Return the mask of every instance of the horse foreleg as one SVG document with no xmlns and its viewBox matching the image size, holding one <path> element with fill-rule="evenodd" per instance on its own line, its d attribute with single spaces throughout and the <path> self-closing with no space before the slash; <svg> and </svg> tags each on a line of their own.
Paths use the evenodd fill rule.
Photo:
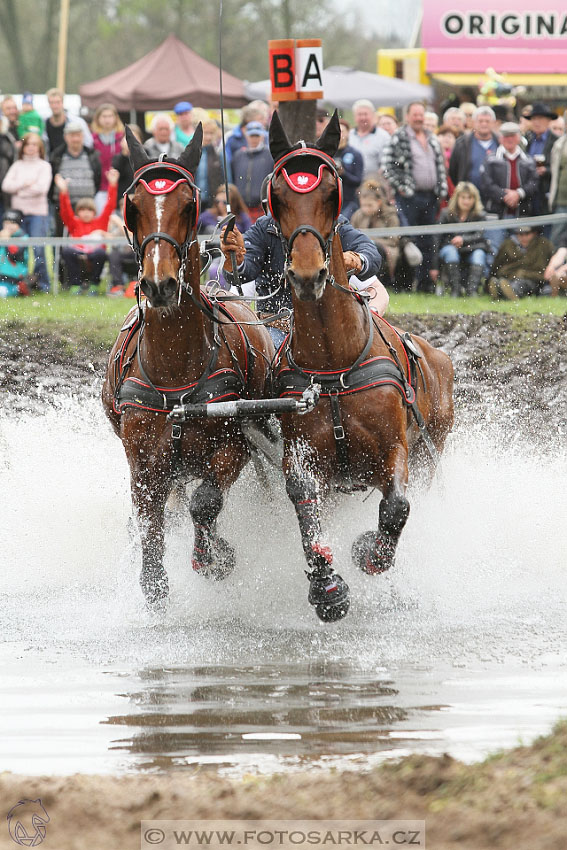
<svg viewBox="0 0 567 850">
<path fill-rule="evenodd" d="M 163 564 L 165 546 L 164 525 L 164 511 L 169 489 L 161 482 L 159 489 L 154 485 L 150 487 L 150 476 L 132 475 L 132 499 L 138 522 L 142 549 L 142 569 L 140 575 L 140 584 L 148 605 L 154 606 L 167 598 L 169 592 L 168 579 Z M 156 474 L 153 478 L 155 483 Z"/>
<path fill-rule="evenodd" d="M 318 616 L 325 621 L 331 621 L 343 618 L 349 610 L 349 589 L 347 584 L 332 568 L 333 555 L 329 547 L 322 545 L 319 511 L 319 502 L 317 486 L 313 478 L 293 472 L 286 478 L 286 491 L 294 506 L 298 520 L 304 552 L 309 569 L 306 573 L 310 582 L 308 600 L 315 608 Z"/>
<path fill-rule="evenodd" d="M 408 517 L 410 506 L 405 494 L 407 486 L 408 470 L 408 457 L 407 448 L 401 446 L 393 449 L 385 459 L 384 468 L 385 472 L 380 487 L 383 497 L 379 506 L 379 521 L 378 532 L 368 531 L 359 536 L 353 545 L 352 556 L 355 563 L 365 572 L 372 575 L 382 573 L 390 569 L 394 563 L 397 544 Z"/>
<path fill-rule="evenodd" d="M 232 572 L 235 562 L 234 549 L 222 538 L 216 534 L 216 522 L 223 505 L 223 494 L 220 487 L 215 479 L 207 479 L 200 484 L 192 495 L 189 508 L 194 525 L 194 543 L 192 559 L 192 568 L 204 576 L 222 580 Z"/>
</svg>

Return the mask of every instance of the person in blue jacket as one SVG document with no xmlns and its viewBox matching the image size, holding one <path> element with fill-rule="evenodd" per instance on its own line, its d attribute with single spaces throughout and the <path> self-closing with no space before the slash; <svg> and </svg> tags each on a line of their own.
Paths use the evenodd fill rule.
<svg viewBox="0 0 567 850">
<path fill-rule="evenodd" d="M 236 226 L 224 242 L 225 230 L 222 231 L 220 245 L 225 258 L 223 273 L 230 284 L 234 283 L 230 254 L 235 251 L 240 282 L 255 281 L 256 297 L 272 296 L 258 303 L 257 310 L 262 314 L 276 314 L 283 308 L 292 308 L 290 288 L 283 286 L 284 263 L 285 259 L 282 243 L 276 224 L 270 215 L 263 215 L 243 236 Z M 346 218 L 340 214 L 338 221 L 338 232 L 341 242 L 347 271 L 353 270 L 357 278 L 363 284 L 372 278 L 372 285 L 377 292 L 371 305 L 381 314 L 386 310 L 389 298 L 387 291 L 376 277 L 380 269 L 381 256 L 375 244 L 366 235 L 352 227 Z M 284 333 L 276 327 L 268 327 L 276 346 L 283 341 Z"/>
<path fill-rule="evenodd" d="M 0 246 L 0 298 L 22 295 L 29 295 L 29 288 L 26 280 L 28 276 L 28 249 L 15 244 L 14 245 Z M 0 237 L 6 239 L 14 237 L 25 237 L 26 233 L 22 229 L 23 215 L 17 210 L 8 210 L 4 212 Z"/>
</svg>

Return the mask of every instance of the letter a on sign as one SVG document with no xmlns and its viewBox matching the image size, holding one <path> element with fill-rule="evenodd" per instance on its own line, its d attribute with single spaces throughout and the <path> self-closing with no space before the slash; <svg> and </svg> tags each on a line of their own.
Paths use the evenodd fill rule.
<svg viewBox="0 0 567 850">
<path fill-rule="evenodd" d="M 295 68 L 295 54 L 294 49 L 295 43 L 293 39 L 281 39 L 268 41 L 272 95 L 272 99 L 279 102 L 297 99 Z"/>
<path fill-rule="evenodd" d="M 299 99 L 323 99 L 322 62 L 322 44 L 321 39 L 301 39 L 296 42 L 295 58 L 298 83 Z"/>
</svg>

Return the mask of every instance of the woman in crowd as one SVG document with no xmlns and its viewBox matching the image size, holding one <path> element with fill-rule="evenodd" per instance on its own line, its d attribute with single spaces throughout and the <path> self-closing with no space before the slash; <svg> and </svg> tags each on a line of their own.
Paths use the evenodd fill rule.
<svg viewBox="0 0 567 850">
<path fill-rule="evenodd" d="M 124 127 L 115 106 L 109 103 L 103 103 L 95 111 L 91 126 L 94 149 L 99 153 L 102 173 L 100 189 L 95 196 L 95 201 L 97 216 L 101 213 L 106 203 L 109 187 L 106 175 L 111 168 L 113 157 L 121 152 L 121 141 L 124 136 Z"/>
<path fill-rule="evenodd" d="M 199 229 L 201 233 L 208 234 L 212 233 L 219 221 L 223 219 L 227 214 L 226 192 L 225 188 L 222 184 L 216 191 L 211 207 L 202 213 L 199 220 Z M 251 222 L 247 207 L 240 193 L 234 184 L 228 183 L 231 212 L 236 216 L 236 224 L 241 233 L 246 232 L 251 226 Z"/>
<path fill-rule="evenodd" d="M 133 170 L 130 162 L 128 144 L 124 135 L 120 142 L 120 152 L 113 156 L 111 166 L 119 172 L 118 191 L 118 203 L 121 204 L 121 200 L 126 190 L 131 186 L 133 179 Z M 139 126 L 135 124 L 129 124 L 128 126 L 138 141 L 143 144 L 143 135 Z"/>
<path fill-rule="evenodd" d="M 9 168 L 2 183 L 2 191 L 11 195 L 11 207 L 21 212 L 23 217 L 23 229 L 30 237 L 43 237 L 49 234 L 48 194 L 52 180 L 52 168 L 50 163 L 46 161 L 44 144 L 40 136 L 34 133 L 28 133 L 23 138 L 18 158 Z M 36 284 L 44 291 L 48 291 L 50 283 L 45 258 L 45 252 L 41 246 L 34 248 Z"/>
<path fill-rule="evenodd" d="M 460 296 L 462 291 L 461 265 L 465 265 L 467 274 L 464 283 L 465 292 L 469 295 L 477 294 L 481 281 L 488 251 L 490 247 L 484 235 L 484 230 L 465 231 L 461 234 L 453 232 L 442 235 L 436 238 L 433 267 L 431 275 L 435 281 L 439 274 L 438 263 L 441 262 L 443 277 L 447 280 L 451 294 L 456 297 Z M 474 222 L 486 221 L 486 216 L 483 209 L 478 190 L 471 182 L 462 182 L 458 183 L 447 208 L 441 212 L 439 224 Z"/>
</svg>

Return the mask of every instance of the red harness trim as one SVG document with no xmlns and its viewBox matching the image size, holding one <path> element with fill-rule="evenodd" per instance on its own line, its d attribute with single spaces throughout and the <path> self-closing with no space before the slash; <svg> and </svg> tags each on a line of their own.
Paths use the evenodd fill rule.
<svg viewBox="0 0 567 850">
<path fill-rule="evenodd" d="M 318 175 L 314 175 L 307 172 L 299 172 L 289 175 L 286 168 L 282 167 L 281 172 L 286 182 L 294 192 L 301 193 L 309 193 L 318 187 L 322 179 L 324 169 L 328 167 L 324 162 L 319 166 Z"/>
<path fill-rule="evenodd" d="M 184 176 L 175 181 L 165 178 L 154 178 L 148 182 L 141 177 L 139 181 L 151 195 L 158 195 L 167 194 L 173 191 L 178 186 L 183 183 L 187 183 L 187 180 Z"/>
</svg>

